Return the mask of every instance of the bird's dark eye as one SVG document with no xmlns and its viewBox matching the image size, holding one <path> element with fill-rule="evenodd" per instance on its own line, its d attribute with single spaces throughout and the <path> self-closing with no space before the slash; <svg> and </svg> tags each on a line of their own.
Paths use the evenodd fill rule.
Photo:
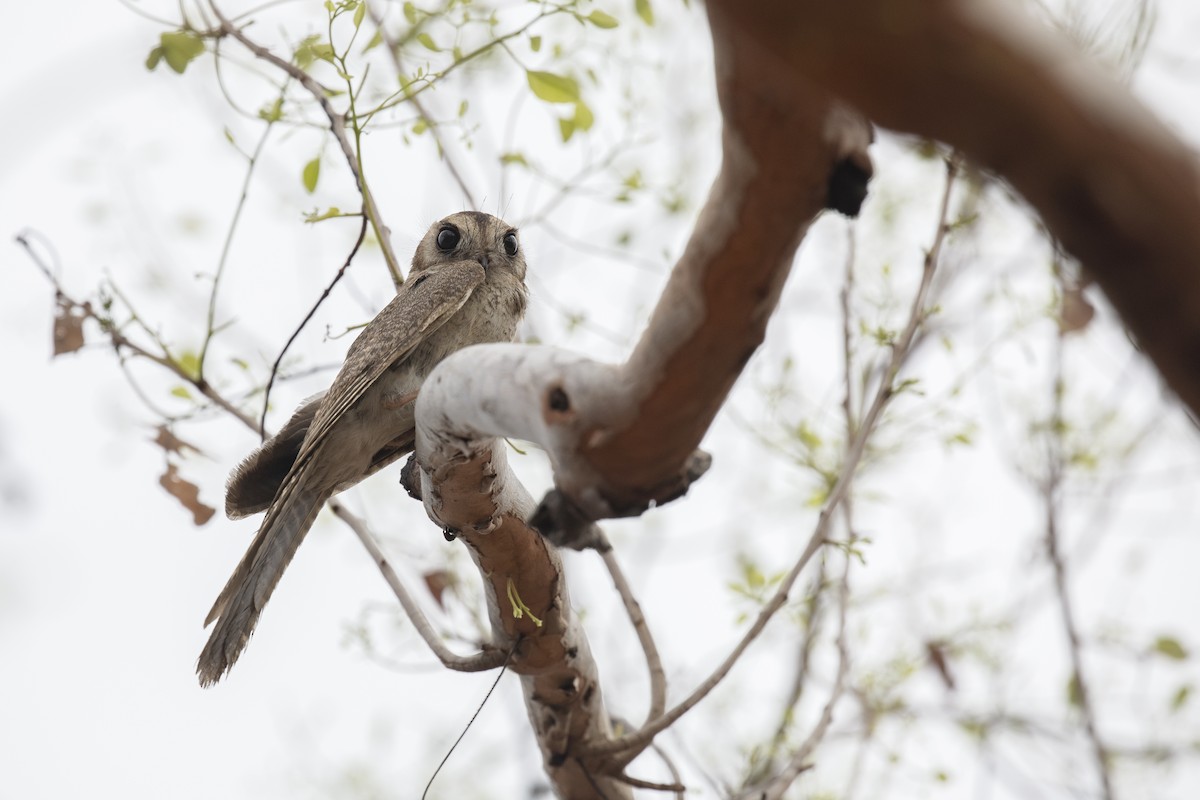
<svg viewBox="0 0 1200 800">
<path fill-rule="evenodd" d="M 444 227 L 437 233 L 436 243 L 439 249 L 443 251 L 449 251 L 454 249 L 458 244 L 460 240 L 460 234 L 457 229 L 450 227 Z"/>
<path fill-rule="evenodd" d="M 515 233 L 509 231 L 503 238 L 503 244 L 505 252 L 510 257 L 515 256 L 518 250 L 518 241 Z"/>
</svg>

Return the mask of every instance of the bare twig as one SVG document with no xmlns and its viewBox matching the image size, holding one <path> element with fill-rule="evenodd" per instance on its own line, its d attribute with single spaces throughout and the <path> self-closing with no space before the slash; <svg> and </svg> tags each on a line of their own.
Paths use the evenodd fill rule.
<svg viewBox="0 0 1200 800">
<path fill-rule="evenodd" d="M 1072 666 L 1073 699 L 1077 702 L 1083 718 L 1084 726 L 1093 754 L 1097 773 L 1105 800 L 1115 800 L 1106 748 L 1099 733 L 1092 694 L 1084 670 L 1081 641 L 1069 591 L 1066 563 L 1061 551 L 1059 524 L 1061 513 L 1061 490 L 1065 461 L 1062 448 L 1064 379 L 1063 374 L 1064 342 L 1065 333 L 1061 329 L 1056 332 L 1055 357 L 1055 375 L 1052 389 L 1053 409 L 1047 436 L 1047 473 L 1042 487 L 1046 518 L 1045 538 L 1047 555 L 1053 570 L 1055 588 Z"/>
<path fill-rule="evenodd" d="M 435 142 L 442 161 L 459 187 L 469 207 L 475 210 L 480 209 L 464 179 L 461 171 L 446 147 L 439 129 L 426 109 L 421 99 L 415 95 L 409 99 L 412 105 L 429 125 L 428 129 Z M 400 45 L 386 29 L 383 16 L 373 3 L 366 1 L 367 12 L 380 34 L 392 60 L 397 78 L 403 81 L 405 73 L 400 56 Z"/>
<path fill-rule="evenodd" d="M 800 774 L 812 765 L 804 763 L 826 734 L 832 721 L 833 709 L 843 695 L 849 663 L 849 655 L 845 637 L 847 610 L 849 602 L 849 578 L 852 556 L 847 552 L 843 557 L 844 563 L 839 585 L 838 600 L 839 607 L 836 646 L 838 653 L 838 666 L 833 688 L 817 722 L 810 734 L 791 757 L 786 765 L 771 782 L 762 796 L 766 800 L 779 800 Z M 855 542 L 849 497 L 842 506 L 848 529 L 848 546 Z"/>
<path fill-rule="evenodd" d="M 709 677 L 681 702 L 639 730 L 594 746 L 593 751 L 598 754 L 620 754 L 619 760 L 627 763 L 645 748 L 657 734 L 671 725 L 708 695 L 726 676 L 774 615 L 786 602 L 791 588 L 811 558 L 827 540 L 833 513 L 846 497 L 869 438 L 886 406 L 894 396 L 894 380 L 911 352 L 915 336 L 926 317 L 926 301 L 949 225 L 947 221 L 951 192 L 958 173 L 958 161 L 954 158 L 947 160 L 947 172 L 933 243 L 926 255 L 921 280 L 913 300 L 907 324 L 893 345 L 891 355 L 871 405 L 847 448 L 842 467 L 805 548 L 743 637 Z"/>
<path fill-rule="evenodd" d="M 310 75 L 296 65 L 284 60 L 250 39 L 221 13 L 214 0 L 209 0 L 209 6 L 219 21 L 218 34 L 230 36 L 239 42 L 258 58 L 271 64 L 296 80 L 316 99 L 329 121 L 329 128 L 338 142 L 356 181 L 363 203 L 363 210 L 378 240 L 394 284 L 399 287 L 403 282 L 403 275 L 391 243 L 388 228 L 384 224 L 361 168 L 358 156 L 345 132 L 345 116 L 334 108 L 325 89 Z"/>
<path fill-rule="evenodd" d="M 449 650 L 432 626 L 419 605 L 404 585 L 362 520 L 347 509 L 338 500 L 331 500 L 327 504 L 334 514 L 351 528 L 370 554 L 418 633 L 445 667 L 456 671 L 471 672 L 493 669 L 506 663 L 509 651 L 496 648 L 489 648 L 469 656 L 460 656 Z"/>
<path fill-rule="evenodd" d="M 274 124 L 274 120 L 268 119 L 261 135 L 252 153 L 247 157 L 248 161 L 238 200 L 226 234 L 212 283 L 207 311 L 205 335 L 199 352 L 197 371 L 200 377 L 204 377 L 204 369 L 209 346 L 215 334 L 215 318 L 219 287 L 226 267 L 234 235 L 237 229 L 248 196 L 249 186 L 259 159 Z M 280 95 L 286 91 L 286 83 Z"/>
<path fill-rule="evenodd" d="M 264 392 L 264 398 L 259 428 L 265 440 L 265 425 L 269 404 L 270 393 L 276 378 L 281 363 L 291 345 L 315 314 L 347 271 L 364 240 L 367 229 L 367 217 L 363 216 L 359 234 L 352 248 L 341 267 L 308 312 L 299 325 L 290 336 L 274 362 Z"/>
<path fill-rule="evenodd" d="M 601 555 L 638 637 L 648 668 L 650 683 L 650 701 L 646 721 L 649 722 L 662 714 L 665 707 L 667 684 L 666 676 L 659 653 L 640 606 L 616 557 L 613 548 L 606 535 L 601 530 L 597 549 Z"/>
<path fill-rule="evenodd" d="M 30 243 L 31 231 L 24 231 L 17 235 L 16 240 L 52 284 L 58 299 L 87 318 L 97 322 L 118 353 L 126 350 L 163 367 L 193 387 L 216 405 L 232 415 L 254 430 L 259 430 L 258 425 L 250 416 L 227 400 L 203 378 L 190 373 L 166 353 L 161 354 L 153 353 L 125 336 L 111 321 L 96 312 L 90 301 L 77 301 L 66 294 L 57 278 Z"/>
</svg>

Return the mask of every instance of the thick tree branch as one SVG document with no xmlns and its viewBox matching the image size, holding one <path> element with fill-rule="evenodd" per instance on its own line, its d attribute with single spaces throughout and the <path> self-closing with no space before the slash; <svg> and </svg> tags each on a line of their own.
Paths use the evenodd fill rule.
<svg viewBox="0 0 1200 800">
<path fill-rule="evenodd" d="M 1200 197 L 1200 176 L 1194 154 L 1132 96 L 1127 88 L 1084 60 L 1070 43 L 1027 19 L 1012 4 L 988 0 L 772 0 L 739 7 L 742 23 L 760 46 L 775 54 L 797 83 L 813 82 L 847 100 L 882 125 L 946 141 L 1007 179 L 1040 213 L 1048 228 L 1097 280 L 1143 348 L 1181 399 L 1200 415 Z M 732 0 L 718 0 L 709 7 L 732 7 Z"/>
</svg>

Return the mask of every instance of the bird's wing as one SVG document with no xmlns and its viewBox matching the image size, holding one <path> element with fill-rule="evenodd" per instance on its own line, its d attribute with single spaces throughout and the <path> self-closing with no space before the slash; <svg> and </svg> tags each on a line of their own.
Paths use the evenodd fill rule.
<svg viewBox="0 0 1200 800">
<path fill-rule="evenodd" d="M 350 348 L 345 362 L 317 412 L 292 469 L 297 470 L 321 446 L 332 427 L 394 363 L 408 356 L 424 338 L 460 309 L 486 276 L 483 266 L 475 261 L 459 261 L 432 269 L 405 284 L 389 304 L 369 323 Z"/>
<path fill-rule="evenodd" d="M 312 422 L 326 393 L 321 392 L 305 400 L 279 432 L 269 438 L 242 461 L 231 474 L 226 485 L 226 513 L 229 518 L 236 519 L 265 510 L 273 500 L 295 461 Z"/>
</svg>

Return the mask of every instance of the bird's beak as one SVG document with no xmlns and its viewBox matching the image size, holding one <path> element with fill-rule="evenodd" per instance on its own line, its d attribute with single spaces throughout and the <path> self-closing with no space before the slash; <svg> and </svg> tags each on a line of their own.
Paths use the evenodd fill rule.
<svg viewBox="0 0 1200 800">
<path fill-rule="evenodd" d="M 485 252 L 479 256 L 478 260 L 481 265 L 486 271 L 489 266 L 489 257 Z"/>
</svg>

